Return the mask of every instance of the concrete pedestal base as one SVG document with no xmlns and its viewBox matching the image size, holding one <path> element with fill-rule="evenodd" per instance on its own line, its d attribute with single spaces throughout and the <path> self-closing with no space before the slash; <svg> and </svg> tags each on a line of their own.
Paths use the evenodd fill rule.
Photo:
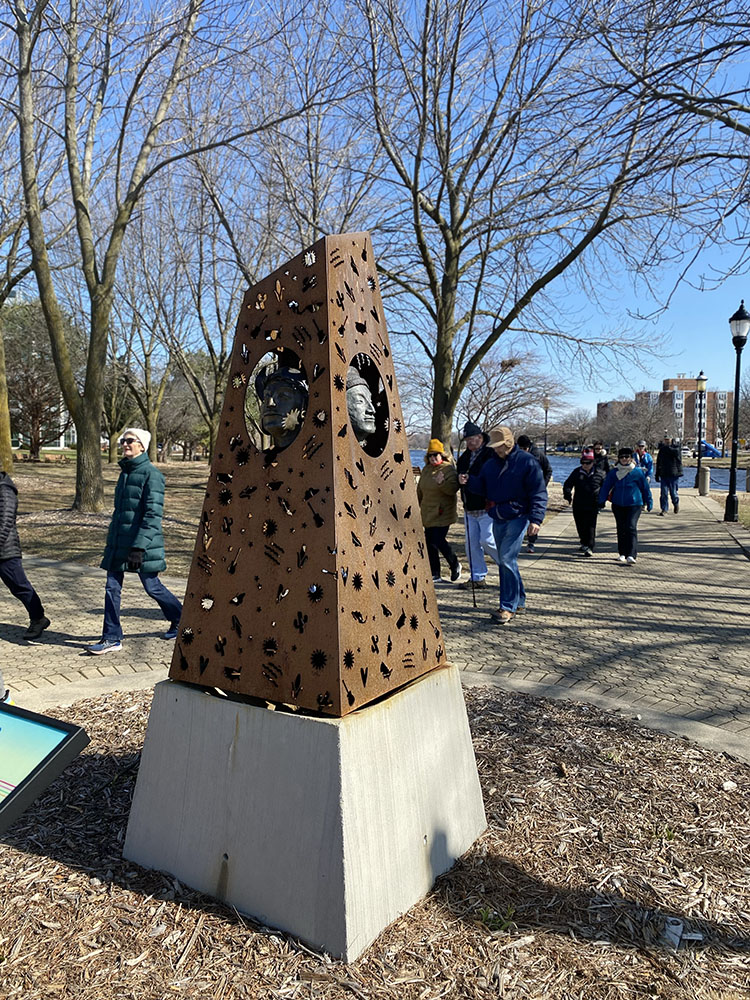
<svg viewBox="0 0 750 1000">
<path fill-rule="evenodd" d="M 268 925 L 287 931 L 317 949 L 352 962 L 390 922 L 419 900 L 487 826 L 458 672 L 449 666 L 429 673 L 409 687 L 342 719 L 312 718 L 233 702 L 169 680 L 156 686 L 124 849 L 125 857 L 146 867 L 168 871 L 187 885 L 221 899 Z"/>
</svg>

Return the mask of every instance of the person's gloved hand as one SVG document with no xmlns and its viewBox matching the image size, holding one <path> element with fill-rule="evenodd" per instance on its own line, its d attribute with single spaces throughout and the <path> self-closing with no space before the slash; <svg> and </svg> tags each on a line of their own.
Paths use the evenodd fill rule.
<svg viewBox="0 0 750 1000">
<path fill-rule="evenodd" d="M 139 572 L 143 564 L 144 550 L 139 548 L 132 548 L 129 553 L 127 559 L 127 570 L 131 572 Z"/>
</svg>

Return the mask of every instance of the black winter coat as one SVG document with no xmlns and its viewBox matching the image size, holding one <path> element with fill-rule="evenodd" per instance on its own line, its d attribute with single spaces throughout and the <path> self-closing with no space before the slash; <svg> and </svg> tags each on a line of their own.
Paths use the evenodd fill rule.
<svg viewBox="0 0 750 1000">
<path fill-rule="evenodd" d="M 582 466 L 578 466 L 570 474 L 563 485 L 563 496 L 565 500 L 572 503 L 574 509 L 596 509 L 599 505 L 598 495 L 606 475 L 602 469 L 594 466 L 591 473 L 585 472 Z"/>
<path fill-rule="evenodd" d="M 655 480 L 659 482 L 661 478 L 672 479 L 683 477 L 683 469 L 680 451 L 677 446 L 662 444 L 658 451 L 655 469 Z"/>
<path fill-rule="evenodd" d="M 22 552 L 16 525 L 17 505 L 17 489 L 10 476 L 4 472 L 0 472 L 0 561 L 15 558 L 21 558 Z"/>
<path fill-rule="evenodd" d="M 552 469 L 549 461 L 543 451 L 541 451 L 535 446 L 530 447 L 530 453 L 535 457 L 541 466 L 545 485 L 546 486 L 552 478 Z"/>
<path fill-rule="evenodd" d="M 468 487 L 463 487 L 461 493 L 465 511 L 484 511 L 486 507 L 485 496 L 469 491 Z M 485 444 L 489 439 L 488 435 L 484 434 L 485 445 L 476 453 L 476 457 L 471 465 L 471 475 L 477 475 L 485 462 L 494 457 L 495 453 Z M 469 473 L 471 453 L 467 448 L 459 457 L 456 464 L 456 470 L 458 474 Z"/>
</svg>

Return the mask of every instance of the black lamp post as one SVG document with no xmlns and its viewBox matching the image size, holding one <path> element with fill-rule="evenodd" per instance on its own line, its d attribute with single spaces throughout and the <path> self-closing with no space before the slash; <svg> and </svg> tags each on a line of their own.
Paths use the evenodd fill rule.
<svg viewBox="0 0 750 1000">
<path fill-rule="evenodd" d="M 742 299 L 740 307 L 729 320 L 733 343 L 736 353 L 736 360 L 732 436 L 732 445 L 729 490 L 726 502 L 724 522 L 738 522 L 738 499 L 736 491 L 736 481 L 739 429 L 740 364 L 741 354 L 750 331 L 750 316 L 744 307 L 744 300 Z"/>
<path fill-rule="evenodd" d="M 545 396 L 542 401 L 545 416 L 544 431 L 544 454 L 547 455 L 548 444 L 547 440 L 548 420 L 548 412 L 550 404 L 550 398 Z"/>
<path fill-rule="evenodd" d="M 697 459 L 697 468 L 695 482 L 695 487 L 699 488 L 701 464 L 702 445 L 703 407 L 707 381 L 702 369 L 696 381 L 699 397 L 698 436 L 697 446 L 698 450 Z"/>
</svg>

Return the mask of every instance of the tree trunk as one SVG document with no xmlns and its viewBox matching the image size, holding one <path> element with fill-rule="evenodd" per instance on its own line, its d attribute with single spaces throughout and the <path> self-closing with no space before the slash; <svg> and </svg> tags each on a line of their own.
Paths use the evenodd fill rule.
<svg viewBox="0 0 750 1000">
<path fill-rule="evenodd" d="M 453 367 L 452 338 L 446 335 L 444 331 L 438 330 L 436 350 L 434 360 L 434 383 L 433 406 L 431 429 L 432 437 L 438 438 L 449 453 L 451 446 L 452 422 L 456 404 L 451 399 L 451 393 L 453 378 Z"/>
<path fill-rule="evenodd" d="M 10 474 L 12 473 L 13 463 L 13 456 L 11 438 L 11 427 L 6 375 L 4 343 L 2 329 L 0 325 L 0 468 Z"/>
<path fill-rule="evenodd" d="M 73 508 L 89 512 L 101 511 L 104 505 L 104 494 L 101 463 L 100 423 L 101 413 L 100 399 L 93 405 L 85 399 L 81 403 L 82 419 L 76 423 L 77 439 L 76 491 Z"/>
</svg>

